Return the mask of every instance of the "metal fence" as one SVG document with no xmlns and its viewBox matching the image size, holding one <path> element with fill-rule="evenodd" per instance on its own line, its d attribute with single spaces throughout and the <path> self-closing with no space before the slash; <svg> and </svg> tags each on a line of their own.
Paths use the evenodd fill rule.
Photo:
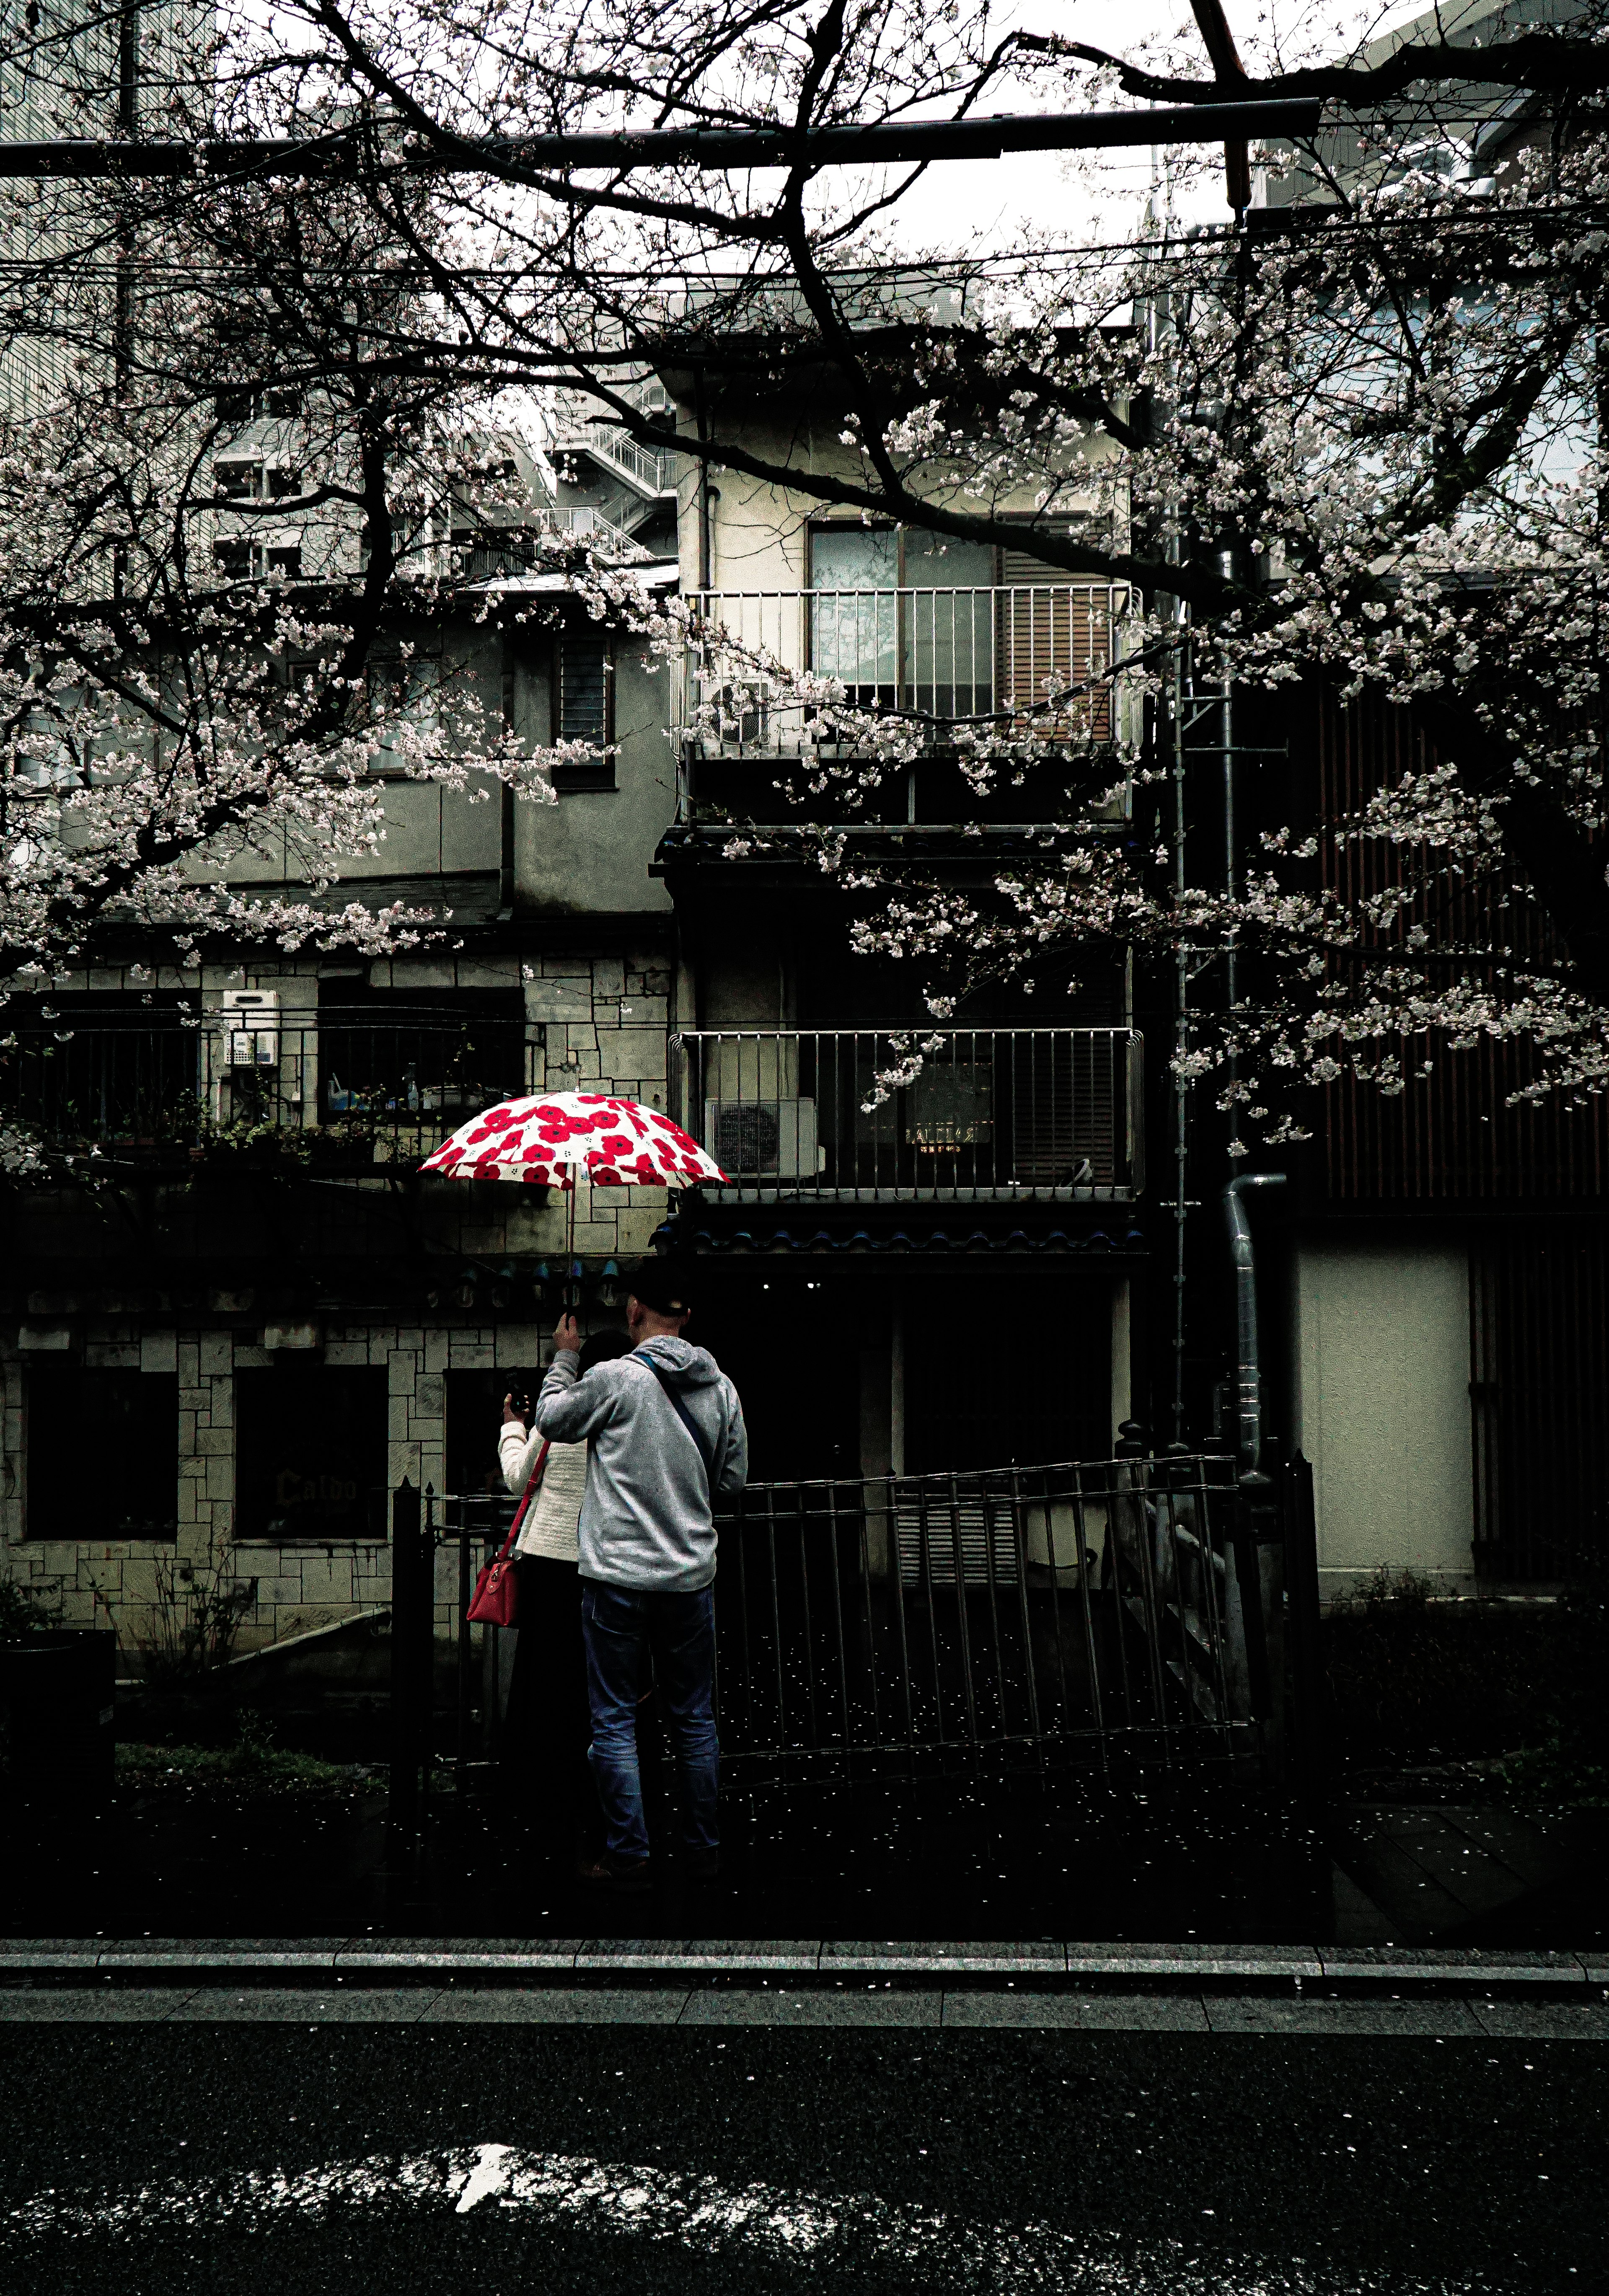
<svg viewBox="0 0 1609 2296">
<path fill-rule="evenodd" d="M 927 1476 L 754 1486 L 721 1528 L 718 1625 L 722 1740 L 740 1773 L 828 1767 L 898 1772 L 960 1756 L 992 1755 L 1036 1766 L 1101 1753 L 1117 1739 L 1175 1759 L 1255 1752 L 1270 1709 L 1258 1567 L 1230 1462 L 1191 1457 L 1157 1468 L 1112 1461 Z"/>
<path fill-rule="evenodd" d="M 145 1018 L 107 1006 L 58 1011 L 12 1025 L 0 1046 L 0 1111 L 52 1139 L 114 1149 L 241 1144 L 269 1132 L 315 1134 L 330 1149 L 386 1146 L 394 1153 L 422 1153 L 471 1114 L 530 1088 L 530 1030 L 521 1020 L 486 1016 L 458 1022 L 406 1009 L 334 1008 L 313 1021 L 269 1011 L 201 1009 Z"/>
<path fill-rule="evenodd" d="M 1144 1185 L 1143 1041 L 1136 1031 L 1115 1029 L 685 1031 L 672 1040 L 673 1103 L 680 1121 L 718 1160 L 737 1197 L 763 1201 L 805 1198 L 1091 1200 L 1135 1196 Z"/>
<path fill-rule="evenodd" d="M 1226 1764 L 1262 1783 L 1313 1784 L 1323 1731 L 1310 1476 L 1300 1460 L 1278 1477 L 1241 1476 L 1227 1457 L 1178 1455 L 940 1474 L 751 1485 L 719 1520 L 716 1595 L 718 1717 L 726 1777 L 735 1785 L 824 1777 L 900 1777 L 963 1767 L 1039 1772 L 1104 1766 L 1117 1755 L 1167 1766 Z M 498 1636 L 463 1622 L 476 1569 L 505 1535 L 512 1504 L 495 1497 L 422 1498 L 405 1485 L 393 1507 L 399 1810 L 416 1806 L 432 1730 L 443 1740 L 444 1702 L 426 1707 L 444 1546 L 458 1616 L 453 1740 L 461 1762 L 495 1750 Z"/>
<path fill-rule="evenodd" d="M 1129 700 L 1104 675 L 1121 653 L 1121 629 L 1131 608 L 1129 590 L 1116 584 L 1051 584 L 991 587 L 712 591 L 689 595 L 695 632 L 688 654 L 682 716 L 690 739 L 706 755 L 787 756 L 834 744 L 830 712 L 793 697 L 788 682 L 740 657 L 763 657 L 789 672 L 811 672 L 841 682 L 850 708 L 916 711 L 934 718 L 933 741 L 945 741 L 944 720 L 1003 714 L 1008 737 L 1109 739 L 1129 731 Z"/>
</svg>

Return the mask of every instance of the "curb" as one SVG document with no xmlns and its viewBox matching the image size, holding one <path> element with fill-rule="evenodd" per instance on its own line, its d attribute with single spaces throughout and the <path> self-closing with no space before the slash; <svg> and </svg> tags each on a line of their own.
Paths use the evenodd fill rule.
<svg viewBox="0 0 1609 2296">
<path fill-rule="evenodd" d="M 517 1986 L 721 1983 L 828 1987 L 850 1980 L 954 1991 L 958 1987 L 1112 1994 L 1202 1988 L 1293 1998 L 1312 1986 L 1334 1997 L 1380 1993 L 1574 1999 L 1609 1997 L 1609 1955 L 1422 1948 L 1255 1945 L 784 1940 L 362 1939 L 0 1939 L 0 1986 L 136 1983 L 144 1987 L 227 1983 Z"/>
</svg>

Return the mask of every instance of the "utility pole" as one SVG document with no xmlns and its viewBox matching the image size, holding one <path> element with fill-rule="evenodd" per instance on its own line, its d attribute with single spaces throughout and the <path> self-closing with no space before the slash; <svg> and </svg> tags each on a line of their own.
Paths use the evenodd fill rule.
<svg viewBox="0 0 1609 2296">
<path fill-rule="evenodd" d="M 1317 133 L 1322 107 L 1318 98 L 1246 100 L 1054 115 L 1009 115 L 948 121 L 886 122 L 795 130 L 680 128 L 555 133 L 515 138 L 398 137 L 375 163 L 370 136 L 342 130 L 322 137 L 188 143 L 139 139 L 133 102 L 137 8 L 130 0 L 120 45 L 128 60 L 129 111 L 119 110 L 118 139 L 0 144 L 0 177 L 291 176 L 341 180 L 377 170 L 385 175 L 466 175 L 517 170 L 525 176 L 593 168 L 620 173 L 686 163 L 710 172 L 999 158 L 1014 152 L 1195 143 L 1264 136 L 1301 138 Z"/>
<path fill-rule="evenodd" d="M 131 209 L 127 209 L 119 235 L 115 264 L 113 340 L 113 371 L 116 402 L 126 404 L 131 394 L 133 359 L 134 226 Z M 139 30 L 139 0 L 124 0 L 119 25 L 116 116 L 119 139 L 128 146 L 136 144 L 138 135 Z M 127 553 L 119 544 L 112 554 L 111 585 L 114 600 L 123 597 L 127 571 Z"/>
</svg>

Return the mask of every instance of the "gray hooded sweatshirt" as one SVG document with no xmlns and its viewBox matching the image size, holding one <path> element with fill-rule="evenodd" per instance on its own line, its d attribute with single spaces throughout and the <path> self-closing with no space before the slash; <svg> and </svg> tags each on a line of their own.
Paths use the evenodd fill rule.
<svg viewBox="0 0 1609 2296">
<path fill-rule="evenodd" d="M 710 1499 L 739 1492 L 747 1478 L 746 1433 L 737 1392 L 708 1352 L 677 1337 L 654 1334 L 629 1356 L 599 1365 L 579 1379 L 578 1353 L 558 1351 L 540 1389 L 534 1416 L 537 1431 L 554 1442 L 588 1442 L 587 1476 L 579 1528 L 580 1576 L 634 1590 L 691 1592 L 708 1587 L 715 1576 L 716 1542 Z M 666 1370 L 702 1437 L 715 1472 L 709 1477 L 696 1445 L 644 1357 Z"/>
</svg>

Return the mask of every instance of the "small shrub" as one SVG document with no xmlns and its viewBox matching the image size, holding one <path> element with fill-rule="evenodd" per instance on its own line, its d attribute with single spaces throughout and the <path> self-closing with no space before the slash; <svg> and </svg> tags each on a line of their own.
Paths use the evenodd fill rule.
<svg viewBox="0 0 1609 2296">
<path fill-rule="evenodd" d="M 46 1631 L 59 1624 L 59 1619 L 34 1590 L 12 1578 L 0 1578 L 0 1643 L 19 1640 L 36 1633 Z"/>
<path fill-rule="evenodd" d="M 1520 1751 L 1502 1767 L 1506 1783 L 1533 1796 L 1597 1807 L 1609 1805 L 1609 1702 L 1605 1694 L 1609 1677 L 1609 1562 L 1594 1558 L 1566 1588 L 1558 1607 L 1556 1649 L 1541 1704 L 1543 1728 L 1520 1735 Z"/>
<path fill-rule="evenodd" d="M 116 1758 L 118 1776 L 133 1784 L 152 1784 L 172 1778 L 178 1783 L 252 1786 L 276 1790 L 349 1787 L 354 1783 L 352 1772 L 312 1756 L 279 1749 L 266 1718 L 248 1709 L 237 1715 L 235 1742 L 225 1747 L 134 1743 L 118 1746 Z"/>
<path fill-rule="evenodd" d="M 1352 1596 L 1331 1604 L 1323 1636 L 1337 1748 L 1344 1760 L 1368 1765 L 1414 1763 L 1443 1758 L 1491 1756 L 1508 1751 L 1540 1729 L 1560 1621 L 1556 1609 L 1521 1612 L 1492 1602 L 1438 1603 L 1436 1583 L 1419 1573 L 1381 1571 Z"/>
<path fill-rule="evenodd" d="M 1518 1607 L 1490 1601 L 1437 1602 L 1435 1582 L 1419 1574 L 1383 1570 L 1352 1596 L 1332 1604 L 1323 1632 L 1336 1749 L 1344 1761 L 1367 1766 L 1409 1765 L 1446 1758 L 1505 1757 L 1498 1781 L 1526 1796 L 1589 1803 L 1609 1796 L 1609 1711 L 1602 1687 L 1609 1677 L 1609 1572 L 1593 1565 L 1553 1604 Z"/>
<path fill-rule="evenodd" d="M 154 1565 L 154 1603 L 151 1629 L 133 1634 L 144 1684 L 152 1689 L 176 1689 L 194 1683 L 213 1672 L 230 1658 L 242 1620 L 255 1601 L 257 1581 L 234 1579 L 227 1543 L 215 1534 L 203 1560 L 163 1556 Z M 113 1601 L 97 1587 L 96 1593 L 123 1640 Z"/>
</svg>

